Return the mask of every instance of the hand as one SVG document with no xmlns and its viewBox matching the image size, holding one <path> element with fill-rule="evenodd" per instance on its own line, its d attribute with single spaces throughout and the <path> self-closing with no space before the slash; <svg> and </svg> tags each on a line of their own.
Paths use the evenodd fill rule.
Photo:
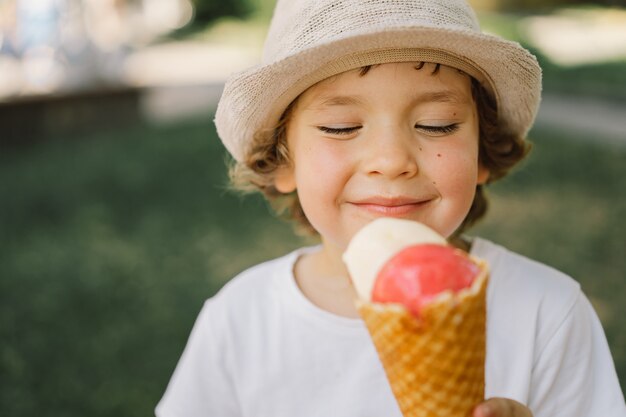
<svg viewBox="0 0 626 417">
<path fill-rule="evenodd" d="M 529 408 L 518 402 L 510 399 L 502 398 L 491 398 L 480 404 L 473 410 L 472 417 L 533 417 L 532 413 Z"/>
</svg>

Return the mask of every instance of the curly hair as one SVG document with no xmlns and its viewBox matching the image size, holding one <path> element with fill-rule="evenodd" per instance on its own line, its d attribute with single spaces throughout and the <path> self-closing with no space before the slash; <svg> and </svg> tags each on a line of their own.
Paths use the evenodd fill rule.
<svg viewBox="0 0 626 417">
<path fill-rule="evenodd" d="M 288 166 L 290 162 L 286 131 L 297 97 L 284 111 L 277 125 L 272 128 L 257 132 L 253 140 L 253 145 L 242 162 L 235 162 L 230 166 L 229 174 L 233 188 L 246 192 L 261 191 L 277 213 L 295 221 L 297 231 L 309 235 L 317 234 L 305 215 L 296 192 L 284 194 L 277 190 L 274 184 L 275 176 L 278 168 Z M 479 163 L 489 171 L 488 184 L 505 176 L 513 166 L 523 159 L 530 152 L 531 145 L 522 136 L 509 133 L 498 124 L 497 107 L 495 101 L 482 85 L 471 76 L 471 92 L 477 109 L 479 121 Z M 459 235 L 473 225 L 486 214 L 488 206 L 486 192 L 483 185 L 477 185 L 475 196 L 469 211 L 455 235 Z M 374 66 L 370 65 L 360 68 L 360 76 L 363 76 Z M 432 74 L 439 72 L 440 64 L 436 64 Z M 415 68 L 419 70 L 423 68 L 425 63 L 421 62 Z"/>
</svg>

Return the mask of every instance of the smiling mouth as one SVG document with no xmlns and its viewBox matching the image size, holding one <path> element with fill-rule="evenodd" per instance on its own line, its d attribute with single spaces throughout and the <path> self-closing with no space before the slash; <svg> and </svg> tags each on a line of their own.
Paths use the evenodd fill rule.
<svg viewBox="0 0 626 417">
<path fill-rule="evenodd" d="M 398 198 L 373 198 L 360 201 L 351 202 L 352 205 L 358 208 L 374 214 L 389 216 L 404 216 L 412 213 L 422 208 L 433 200 L 433 198 L 416 199 Z"/>
</svg>

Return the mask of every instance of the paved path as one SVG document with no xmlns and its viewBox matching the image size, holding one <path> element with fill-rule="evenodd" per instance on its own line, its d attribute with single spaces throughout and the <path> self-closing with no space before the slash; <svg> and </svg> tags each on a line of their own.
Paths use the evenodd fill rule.
<svg viewBox="0 0 626 417">
<path fill-rule="evenodd" d="M 605 143 L 626 148 L 626 102 L 620 103 L 593 98 L 576 96 L 568 97 L 545 93 L 543 98 L 539 113 L 535 124 L 537 128 L 546 128 L 560 131 L 578 139 Z"/>
</svg>

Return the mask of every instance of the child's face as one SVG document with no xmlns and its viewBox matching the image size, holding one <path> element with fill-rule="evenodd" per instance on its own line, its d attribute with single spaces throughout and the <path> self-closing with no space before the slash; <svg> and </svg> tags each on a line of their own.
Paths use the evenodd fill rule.
<svg viewBox="0 0 626 417">
<path fill-rule="evenodd" d="M 434 64 L 427 64 L 419 71 L 414 63 L 376 65 L 364 76 L 356 69 L 317 83 L 300 96 L 287 127 L 287 141 L 293 166 L 279 169 L 276 181 L 277 188 L 285 193 L 296 189 L 302 207 L 310 222 L 320 234 L 324 242 L 343 250 L 355 232 L 376 217 L 389 216 L 421 221 L 448 238 L 459 226 L 470 209 L 477 184 L 485 181 L 489 173 L 478 164 L 478 121 L 469 77 L 452 68 L 441 66 L 439 71 L 433 75 Z"/>
</svg>

